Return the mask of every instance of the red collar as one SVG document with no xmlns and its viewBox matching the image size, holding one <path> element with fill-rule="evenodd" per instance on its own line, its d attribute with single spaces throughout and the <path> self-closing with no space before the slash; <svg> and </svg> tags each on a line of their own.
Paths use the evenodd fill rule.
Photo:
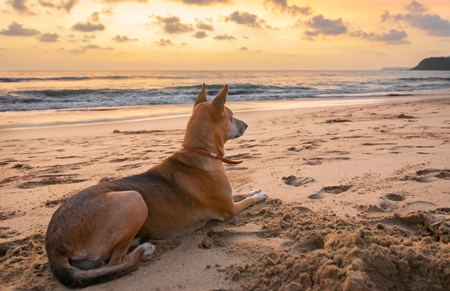
<svg viewBox="0 0 450 291">
<path fill-rule="evenodd" d="M 212 152 L 210 152 L 206 150 L 195 148 L 189 148 L 184 146 L 182 147 L 185 151 L 186 150 L 193 152 L 209 157 L 220 160 L 221 161 L 224 163 L 231 164 L 239 164 L 243 162 L 244 161 L 236 161 L 230 160 L 224 157 Z"/>
</svg>

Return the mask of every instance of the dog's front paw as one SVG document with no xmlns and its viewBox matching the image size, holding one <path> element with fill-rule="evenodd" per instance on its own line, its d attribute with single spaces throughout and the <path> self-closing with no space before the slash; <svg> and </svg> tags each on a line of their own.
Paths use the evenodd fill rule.
<svg viewBox="0 0 450 291">
<path fill-rule="evenodd" d="M 259 201 L 257 202 L 260 202 L 266 200 L 268 197 L 269 196 L 265 193 L 259 190 L 258 191 L 258 192 L 253 195 L 253 197 L 257 197 Z"/>
<path fill-rule="evenodd" d="M 155 251 L 156 247 L 152 244 L 147 242 L 138 247 L 144 249 L 144 252 L 141 258 L 142 261 L 146 261 L 150 260 L 152 255 Z"/>
<path fill-rule="evenodd" d="M 250 191 L 247 195 L 247 197 L 250 197 L 255 195 L 256 194 L 260 193 L 262 191 L 260 190 L 254 190 Z"/>
</svg>

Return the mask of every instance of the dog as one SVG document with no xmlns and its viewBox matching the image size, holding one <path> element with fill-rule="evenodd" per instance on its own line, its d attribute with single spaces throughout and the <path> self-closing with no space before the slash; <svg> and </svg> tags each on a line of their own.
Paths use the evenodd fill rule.
<svg viewBox="0 0 450 291">
<path fill-rule="evenodd" d="M 160 163 L 143 173 L 108 182 L 103 182 L 80 191 L 65 202 L 52 216 L 46 234 L 46 249 L 50 268 L 55 277 L 66 287 L 79 288 L 112 280 L 127 274 L 138 269 L 140 261 L 150 260 L 155 248 L 151 243 L 143 243 L 127 254 L 128 249 L 139 242 L 139 238 L 170 239 L 201 228 L 210 220 L 225 221 L 250 206 L 265 200 L 268 196 L 260 190 L 241 195 L 232 195 L 232 187 L 226 175 L 223 163 L 235 164 L 240 162 L 224 158 L 224 144 L 229 140 L 242 136 L 247 128 L 247 124 L 233 117 L 232 111 L 225 106 L 228 89 L 226 84 L 212 102 L 207 101 L 205 84 L 204 83 L 194 106 L 192 114 L 187 124 L 182 147 Z"/>
</svg>

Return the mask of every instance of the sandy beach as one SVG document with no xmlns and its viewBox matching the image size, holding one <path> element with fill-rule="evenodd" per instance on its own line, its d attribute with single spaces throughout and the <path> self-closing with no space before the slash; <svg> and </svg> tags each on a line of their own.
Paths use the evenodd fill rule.
<svg viewBox="0 0 450 291">
<path fill-rule="evenodd" d="M 236 117 L 250 125 L 245 135 L 226 144 L 226 157 L 245 160 L 241 165 L 225 165 L 235 193 L 245 193 L 259 188 L 270 196 L 267 201 L 252 207 L 227 222 L 212 222 L 196 232 L 171 240 L 152 241 L 157 250 L 152 261 L 142 263 L 138 271 L 114 281 L 86 288 L 90 290 L 402 290 L 449 290 L 450 279 L 450 96 L 410 96 L 385 98 L 312 100 L 303 101 L 229 104 Z M 105 116 L 94 118 L 98 112 L 89 111 L 53 112 L 51 118 L 42 119 L 39 112 L 16 115 L 2 115 L 0 135 L 0 290 L 68 290 L 54 278 L 49 269 L 44 246 L 45 231 L 52 214 L 68 197 L 93 184 L 142 172 L 164 159 L 180 147 L 191 106 L 179 106 L 176 117 L 164 118 L 155 113 L 150 119 L 142 108 L 102 111 Z M 54 126 L 57 120 L 72 120 L 73 124 Z M 115 117 L 140 119 L 122 121 Z M 75 125 L 82 118 L 86 124 Z"/>
</svg>

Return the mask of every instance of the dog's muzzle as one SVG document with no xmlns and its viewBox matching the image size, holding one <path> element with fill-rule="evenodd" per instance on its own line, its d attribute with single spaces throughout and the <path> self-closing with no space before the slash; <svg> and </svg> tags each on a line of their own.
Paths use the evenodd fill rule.
<svg viewBox="0 0 450 291">
<path fill-rule="evenodd" d="M 240 120 L 236 119 L 235 118 L 235 123 L 236 129 L 235 133 L 232 137 L 232 139 L 234 139 L 239 137 L 243 135 L 248 127 L 248 125 L 244 122 Z"/>
</svg>

